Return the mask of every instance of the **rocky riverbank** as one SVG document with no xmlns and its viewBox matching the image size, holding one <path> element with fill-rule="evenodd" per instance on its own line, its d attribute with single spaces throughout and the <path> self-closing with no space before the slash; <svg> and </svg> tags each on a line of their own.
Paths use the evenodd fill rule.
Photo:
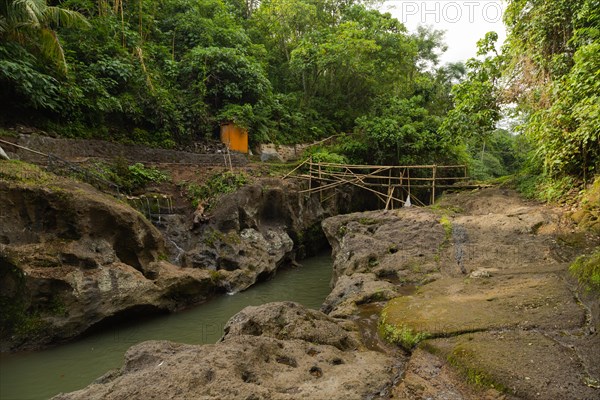
<svg viewBox="0 0 600 400">
<path fill-rule="evenodd" d="M 38 347 L 72 338 L 101 322 L 148 313 L 170 311 L 181 307 L 180 297 L 185 293 L 186 301 L 202 301 L 221 289 L 209 270 L 179 268 L 165 261 L 166 253 L 163 238 L 159 231 L 140 214 L 125 204 L 100 193 L 88 185 L 47 173 L 34 166 L 20 162 L 1 161 L 0 166 L 0 196 L 2 200 L 2 223 L 0 227 L 0 299 L 2 304 L 0 337 L 3 351 Z"/>
<path fill-rule="evenodd" d="M 434 208 L 371 212 L 337 216 L 326 220 L 322 225 L 333 247 L 334 261 L 333 289 L 320 312 L 306 309 L 294 303 L 275 303 L 245 309 L 230 320 L 219 344 L 194 346 L 162 342 L 146 342 L 131 348 L 121 369 L 113 371 L 81 391 L 56 397 L 60 399 L 145 397 L 275 399 L 310 398 L 353 399 L 376 398 L 421 399 L 595 399 L 598 395 L 598 296 L 583 293 L 566 270 L 575 254 L 586 250 L 582 246 L 597 245 L 597 237 L 591 236 L 579 241 L 583 234 L 563 225 L 559 211 L 521 200 L 514 192 L 497 188 L 450 195 Z M 374 329 L 396 346 L 390 346 L 373 336 Z"/>
<path fill-rule="evenodd" d="M 315 247 L 326 244 L 320 225 L 321 219 L 341 212 L 347 212 L 357 205 L 350 195 L 342 193 L 325 207 L 314 197 L 299 196 L 293 184 L 274 179 L 262 179 L 224 197 L 200 225 L 194 225 L 192 214 L 165 215 L 160 222 L 160 231 L 140 214 L 125 203 L 99 192 L 89 185 L 48 173 L 30 164 L 16 161 L 0 161 L 0 193 L 3 199 L 0 232 L 0 300 L 2 306 L 0 336 L 2 351 L 37 348 L 74 338 L 90 329 L 142 314 L 169 312 L 200 303 L 217 294 L 244 290 L 258 281 L 270 278 L 281 265 L 294 262 Z"/>
<path fill-rule="evenodd" d="M 333 246 L 335 287 L 322 308 L 331 315 L 358 320 L 365 307 L 380 307 L 379 333 L 411 354 L 403 379 L 393 390 L 394 398 L 523 398 L 593 399 L 600 395 L 598 296 L 587 293 L 569 274 L 568 267 L 576 253 L 589 251 L 599 243 L 597 235 L 580 232 L 563 220 L 561 211 L 521 200 L 513 191 L 494 188 L 448 195 L 434 207 L 427 209 L 407 209 L 391 212 L 373 212 L 334 217 L 323 222 L 324 229 Z M 470 392 L 474 386 L 479 392 Z"/>
</svg>

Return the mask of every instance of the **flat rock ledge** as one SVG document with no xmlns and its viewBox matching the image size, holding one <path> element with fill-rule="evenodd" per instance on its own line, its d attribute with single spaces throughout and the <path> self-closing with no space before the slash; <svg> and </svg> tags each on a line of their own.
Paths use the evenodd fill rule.
<svg viewBox="0 0 600 400">
<path fill-rule="evenodd" d="M 331 316 L 356 321 L 401 347 L 409 355 L 401 379 L 392 391 L 392 397 L 398 399 L 600 399 L 600 330 L 597 295 L 586 294 L 568 273 L 569 264 L 582 249 L 573 246 L 578 236 L 572 227 L 565 226 L 559 210 L 524 200 L 509 189 L 491 188 L 447 195 L 433 207 L 357 213 L 333 217 L 323 221 L 323 228 L 332 246 L 334 259 L 333 289 L 320 310 Z"/>
</svg>

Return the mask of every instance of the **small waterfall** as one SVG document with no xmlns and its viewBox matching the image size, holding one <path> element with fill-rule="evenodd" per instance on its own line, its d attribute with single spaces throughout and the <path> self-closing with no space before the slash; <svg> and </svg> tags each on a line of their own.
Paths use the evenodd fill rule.
<svg viewBox="0 0 600 400">
<path fill-rule="evenodd" d="M 170 239 L 169 240 L 177 250 L 177 254 L 174 260 L 174 263 L 178 265 L 179 265 L 182 256 L 185 252 L 185 250 L 178 245 L 174 240 Z"/>
<path fill-rule="evenodd" d="M 161 206 L 160 201 L 158 197 L 155 197 L 157 207 L 157 211 L 158 221 L 160 224 L 161 220 Z"/>
<path fill-rule="evenodd" d="M 145 201 L 146 199 L 147 213 L 148 219 L 151 220 L 151 216 L 152 216 L 151 210 L 150 203 L 147 197 L 144 196 Z"/>
</svg>

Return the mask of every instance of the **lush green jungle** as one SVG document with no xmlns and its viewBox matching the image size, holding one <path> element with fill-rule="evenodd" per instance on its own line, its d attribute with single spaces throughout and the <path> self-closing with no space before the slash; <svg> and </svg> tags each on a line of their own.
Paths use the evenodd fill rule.
<svg viewBox="0 0 600 400">
<path fill-rule="evenodd" d="M 589 180 L 598 172 L 600 156 L 600 0 L 508 0 L 504 19 L 509 35 L 503 47 L 497 43 L 498 35 L 492 31 L 478 42 L 478 55 L 464 63 L 441 65 L 438 59 L 445 48 L 444 33 L 427 27 L 410 33 L 396 18 L 377 10 L 377 2 L 345 0 L 0 0 L 0 125 L 27 124 L 68 137 L 98 138 L 170 148 L 214 135 L 222 121 L 232 121 L 249 129 L 251 143 L 303 143 L 343 133 L 343 137 L 329 147 L 313 150 L 320 159 L 366 163 L 408 164 L 469 162 L 474 178 L 485 179 L 519 172 L 519 184 L 524 192 L 551 199 Z"/>
</svg>

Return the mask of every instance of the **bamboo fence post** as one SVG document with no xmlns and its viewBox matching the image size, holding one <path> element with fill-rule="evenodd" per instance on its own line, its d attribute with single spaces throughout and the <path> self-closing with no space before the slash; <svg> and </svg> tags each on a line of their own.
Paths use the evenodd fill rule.
<svg viewBox="0 0 600 400">
<path fill-rule="evenodd" d="M 312 170 L 313 168 L 312 157 L 311 157 L 309 165 L 309 190 L 308 195 L 310 198 L 310 192 L 312 189 Z"/>
<path fill-rule="evenodd" d="M 390 189 L 393 192 L 391 180 L 392 174 L 392 168 L 390 168 L 388 172 L 388 204 L 386 204 L 386 208 L 385 208 L 387 211 L 389 204 L 390 200 L 393 193 L 390 193 Z M 393 204 L 392 207 L 393 209 Z"/>
<path fill-rule="evenodd" d="M 318 166 L 319 186 L 320 184 L 321 186 L 322 173 L 321 166 L 320 162 Z M 323 202 L 323 190 L 320 190 L 320 199 L 321 205 Z"/>
<path fill-rule="evenodd" d="M 432 206 L 435 202 L 435 191 L 436 177 L 436 173 L 437 167 L 435 164 L 432 168 L 432 184 L 431 203 L 430 203 Z"/>
<path fill-rule="evenodd" d="M 408 196 L 411 196 L 410 179 L 410 168 L 407 168 L 407 182 L 408 192 Z"/>
</svg>

